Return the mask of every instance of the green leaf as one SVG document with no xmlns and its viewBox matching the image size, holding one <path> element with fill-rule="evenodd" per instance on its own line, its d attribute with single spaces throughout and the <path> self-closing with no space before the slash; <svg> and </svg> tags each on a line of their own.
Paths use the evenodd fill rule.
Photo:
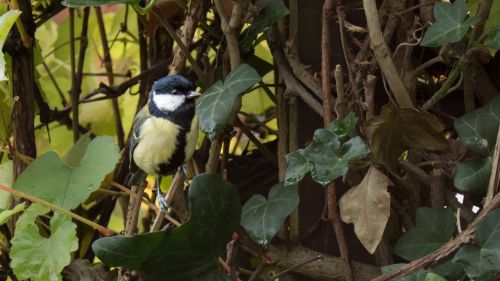
<svg viewBox="0 0 500 281">
<path fill-rule="evenodd" d="M 238 68 L 232 71 L 226 78 L 224 82 L 219 80 L 206 91 L 196 102 L 196 111 L 200 121 L 200 127 L 202 131 L 206 133 L 211 140 L 215 139 L 221 132 L 230 116 L 235 101 L 238 95 L 239 95 L 257 82 L 261 81 L 261 78 L 256 71 L 256 70 L 247 64 L 241 64 Z"/>
<path fill-rule="evenodd" d="M 298 205 L 299 201 L 299 197 L 296 191 L 292 187 L 287 187 L 282 183 L 280 183 L 271 188 L 267 199 L 263 196 L 259 194 L 253 195 L 243 206 L 242 211 L 241 224 L 254 240 L 262 246 L 267 246 L 271 240 L 278 231 L 285 219 Z"/>
<path fill-rule="evenodd" d="M 313 163 L 308 163 L 306 159 L 303 154 L 304 150 L 302 149 L 297 150 L 297 151 L 287 154 L 285 158 L 286 158 L 287 168 L 285 174 L 285 185 L 288 186 L 298 183 L 308 172 L 310 172 L 313 167 Z"/>
<path fill-rule="evenodd" d="M 285 184 L 288 185 L 296 183 L 301 180 L 306 173 L 311 171 L 311 175 L 314 180 L 319 183 L 325 185 L 337 178 L 343 176 L 347 172 L 349 162 L 353 160 L 358 160 L 366 156 L 370 152 L 360 137 L 351 138 L 343 144 L 339 141 L 350 135 L 355 126 L 356 119 L 354 114 L 349 114 L 345 119 L 336 121 L 329 126 L 329 129 L 319 129 L 315 131 L 313 143 L 304 149 L 300 149 L 286 156 L 287 162 L 287 169 L 285 173 Z"/>
<path fill-rule="evenodd" d="M 492 166 L 491 157 L 486 157 L 488 158 L 470 159 L 466 160 L 459 164 L 456 171 L 454 178 L 454 184 L 457 189 L 463 192 L 467 192 L 471 193 L 480 194 L 485 192 L 488 185 Z"/>
<path fill-rule="evenodd" d="M 393 252 L 399 256 L 408 260 L 414 260 L 436 250 L 450 240 L 455 228 L 455 218 L 453 213 L 449 208 L 445 209 L 435 209 L 424 207 L 422 207 L 417 210 L 416 219 L 416 226 L 403 235 L 393 247 Z"/>
<path fill-rule="evenodd" d="M 480 281 L 484 280 L 485 281 L 490 279 L 498 270 L 498 266 L 494 264 L 490 258 L 491 254 L 491 250 L 481 250 L 474 246 L 467 245 L 460 248 L 456 254 L 453 260 L 454 262 L 462 264 L 468 277 L 474 280 Z"/>
<path fill-rule="evenodd" d="M 435 273 L 431 272 L 427 273 L 427 274 L 425 278 L 425 281 L 445 281 L 447 280 L 443 277 Z"/>
<path fill-rule="evenodd" d="M 3 50 L 3 46 L 12 27 L 21 13 L 19 10 L 11 10 L 0 16 L 0 50 Z M 2 51 L 0 51 L 0 81 L 8 80 L 5 74 L 6 69 L 5 68 L 6 63 L 5 62 L 4 55 Z"/>
<path fill-rule="evenodd" d="M 410 148 L 415 148 L 429 150 L 443 150 L 448 146 L 447 141 L 441 133 L 445 128 L 441 121 L 432 114 L 409 108 L 397 109 L 389 103 L 382 108 L 381 114 L 368 120 L 366 124 L 366 133 L 370 143 L 371 150 L 375 159 L 378 163 L 382 164 L 389 170 L 394 172 L 399 158 L 403 153 Z"/>
<path fill-rule="evenodd" d="M 446 277 L 451 280 L 457 280 L 459 279 L 465 274 L 464 269 L 462 264 L 457 263 L 452 260 L 449 260 L 437 266 L 432 268 L 432 272 L 438 274 L 438 275 Z"/>
<path fill-rule="evenodd" d="M 259 0 L 254 4 L 257 6 L 265 5 L 264 9 L 261 10 L 255 18 L 253 23 L 246 31 L 243 35 L 244 38 L 240 44 L 241 48 L 244 52 L 248 52 L 252 46 L 253 42 L 259 33 L 261 33 L 268 27 L 275 23 L 279 19 L 289 14 L 289 10 L 286 7 L 281 0 Z"/>
<path fill-rule="evenodd" d="M 0 185 L 2 185 L 10 188 L 13 184 L 13 165 L 11 160 L 10 160 L 0 164 Z M 12 196 L 11 193 L 1 190 L 0 193 L 0 209 L 5 209 L 3 210 L 10 208 L 12 202 L 11 201 Z"/>
<path fill-rule="evenodd" d="M 490 155 L 493 152 L 496 141 L 498 129 L 500 122 L 500 95 L 486 105 L 474 111 L 467 113 L 454 121 L 454 126 L 460 138 L 469 148 L 478 153 L 482 153 L 486 155 Z"/>
<path fill-rule="evenodd" d="M 434 15 L 437 21 L 427 29 L 422 40 L 421 45 L 431 47 L 437 47 L 447 43 L 454 43 L 459 41 L 463 38 L 470 27 L 479 21 L 479 17 L 473 16 L 469 17 L 466 19 L 468 11 L 468 7 L 464 0 L 457 0 L 452 3 L 436 3 L 434 7 Z"/>
<path fill-rule="evenodd" d="M 353 131 L 357 122 L 357 118 L 354 112 L 349 112 L 349 114 L 343 119 L 339 121 L 335 121 L 329 126 L 329 130 L 335 134 L 339 139 L 344 139 L 350 136 L 352 136 Z"/>
<path fill-rule="evenodd" d="M 133 237 L 118 236 L 99 239 L 92 246 L 95 254 L 105 263 L 110 266 L 122 266 L 144 272 L 147 281 L 162 280 L 176 281 L 181 280 L 207 280 L 200 277 L 210 273 L 214 280 L 227 280 L 218 272 L 217 259 L 225 253 L 226 244 L 240 223 L 241 213 L 241 205 L 236 187 L 230 183 L 223 180 L 219 174 L 203 174 L 194 178 L 189 190 L 189 198 L 191 217 L 189 221 L 178 228 L 167 232 L 157 232 L 137 235 Z"/>
<path fill-rule="evenodd" d="M 26 206 L 25 203 L 21 203 L 17 205 L 12 209 L 0 212 L 0 225 L 4 224 L 11 216 L 24 210 Z"/>
<path fill-rule="evenodd" d="M 493 49 L 500 49 L 500 29 L 498 29 L 488 34 L 487 42 L 488 46 L 489 47 Z"/>
<path fill-rule="evenodd" d="M 85 154 L 86 151 L 91 141 L 90 136 L 90 132 L 80 137 L 76 143 L 72 146 L 62 159 L 65 164 L 70 167 L 77 167 L 80 162 Z"/>
<path fill-rule="evenodd" d="M 345 175 L 348 169 L 348 163 L 353 160 L 359 160 L 366 156 L 370 152 L 360 137 L 356 137 L 351 139 L 340 147 L 336 147 L 332 141 L 324 143 L 319 142 L 315 142 L 308 147 L 305 152 L 306 157 L 314 166 L 311 172 L 311 175 L 314 180 L 319 183 L 325 185 L 334 180 Z"/>
<path fill-rule="evenodd" d="M 78 240 L 76 236 L 76 226 L 68 217 L 58 213 L 55 213 L 50 222 L 50 237 L 47 238 L 40 235 L 38 227 L 35 222 L 38 216 L 48 213 L 51 210 L 42 205 L 34 203 L 25 211 L 16 224 L 16 230 L 13 239 L 11 240 L 12 246 L 10 254 L 11 260 L 11 266 L 19 279 L 30 279 L 34 281 L 57 281 L 62 280 L 60 272 L 71 262 L 71 252 L 75 251 L 78 247 Z"/>
<path fill-rule="evenodd" d="M 14 185 L 14 189 L 18 190 L 48 201 L 66 209 L 73 209 L 86 200 L 91 193 L 97 190 L 107 174 L 113 170 L 119 158 L 118 148 L 115 146 L 113 137 L 100 136 L 91 141 L 86 148 L 85 153 L 81 159 L 77 161 L 77 151 L 85 148 L 79 147 L 85 140 L 81 141 L 76 144 L 77 148 L 72 149 L 65 158 L 68 163 L 75 166 L 69 166 L 54 152 L 48 152 L 40 156 L 32 163 L 27 168 L 19 177 Z"/>
<path fill-rule="evenodd" d="M 488 214 L 484 220 L 478 224 L 475 235 L 475 245 L 462 247 L 455 256 L 453 260 L 464 265 L 467 276 L 473 280 L 487 280 L 496 273 L 500 271 L 500 210 L 498 209 Z"/>
<path fill-rule="evenodd" d="M 425 281 L 427 276 L 430 271 L 425 269 L 421 269 L 417 271 L 403 277 L 396 279 L 399 281 Z M 406 264 L 398 263 L 400 264 L 394 264 L 381 267 L 382 274 L 383 273 L 387 273 L 395 270 L 401 267 Z"/>
</svg>

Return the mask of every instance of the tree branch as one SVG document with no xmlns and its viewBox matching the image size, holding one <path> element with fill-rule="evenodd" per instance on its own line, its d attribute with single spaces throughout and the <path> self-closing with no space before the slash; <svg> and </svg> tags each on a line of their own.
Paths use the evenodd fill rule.
<svg viewBox="0 0 500 281">
<path fill-rule="evenodd" d="M 410 108 L 414 107 L 410 95 L 397 71 L 393 60 L 392 60 L 390 52 L 382 33 L 375 0 L 363 0 L 364 11 L 366 16 L 370 39 L 370 44 L 373 50 L 376 59 L 384 76 L 387 81 L 397 103 L 399 107 L 403 107 Z"/>
<path fill-rule="evenodd" d="M 500 194 L 497 194 L 489 204 L 485 206 L 481 212 L 469 226 L 454 239 L 450 241 L 437 250 L 423 257 L 413 261 L 398 269 L 382 275 L 376 278 L 372 279 L 372 281 L 386 281 L 395 280 L 423 268 L 428 267 L 435 266 L 447 260 L 464 244 L 468 243 L 473 237 L 477 226 L 486 216 L 489 213 L 500 205 Z"/>
</svg>

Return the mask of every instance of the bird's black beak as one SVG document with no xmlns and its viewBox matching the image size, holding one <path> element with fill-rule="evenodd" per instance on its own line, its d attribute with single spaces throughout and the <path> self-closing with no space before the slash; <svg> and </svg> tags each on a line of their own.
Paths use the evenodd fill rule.
<svg viewBox="0 0 500 281">
<path fill-rule="evenodd" d="M 188 99 L 193 99 L 201 95 L 201 94 L 195 91 L 191 91 L 187 96 Z"/>
</svg>

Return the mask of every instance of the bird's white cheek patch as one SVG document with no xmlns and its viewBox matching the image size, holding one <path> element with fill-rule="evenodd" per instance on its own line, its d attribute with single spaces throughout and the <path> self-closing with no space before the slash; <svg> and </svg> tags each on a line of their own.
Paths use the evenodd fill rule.
<svg viewBox="0 0 500 281">
<path fill-rule="evenodd" d="M 161 94 L 154 94 L 153 97 L 153 101 L 158 108 L 163 111 L 173 111 L 175 110 L 185 102 L 185 97 L 181 95 Z"/>
</svg>

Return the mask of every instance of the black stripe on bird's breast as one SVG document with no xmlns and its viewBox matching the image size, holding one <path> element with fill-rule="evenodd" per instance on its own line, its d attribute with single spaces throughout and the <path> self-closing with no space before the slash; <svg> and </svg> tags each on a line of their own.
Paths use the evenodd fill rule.
<svg viewBox="0 0 500 281">
<path fill-rule="evenodd" d="M 195 106 L 194 102 L 187 102 L 183 104 L 177 109 L 174 111 L 164 111 L 158 108 L 154 102 L 150 101 L 149 104 L 149 111 L 151 115 L 160 118 L 164 118 L 182 127 L 188 132 L 190 131 L 192 121 L 194 117 L 195 113 Z"/>
<path fill-rule="evenodd" d="M 176 148 L 168 163 L 164 163 L 160 164 L 157 168 L 157 173 L 161 175 L 170 175 L 174 173 L 178 168 L 184 164 L 186 155 L 185 154 L 186 140 L 187 130 L 181 128 L 178 133 L 177 138 L 177 143 Z"/>
</svg>

